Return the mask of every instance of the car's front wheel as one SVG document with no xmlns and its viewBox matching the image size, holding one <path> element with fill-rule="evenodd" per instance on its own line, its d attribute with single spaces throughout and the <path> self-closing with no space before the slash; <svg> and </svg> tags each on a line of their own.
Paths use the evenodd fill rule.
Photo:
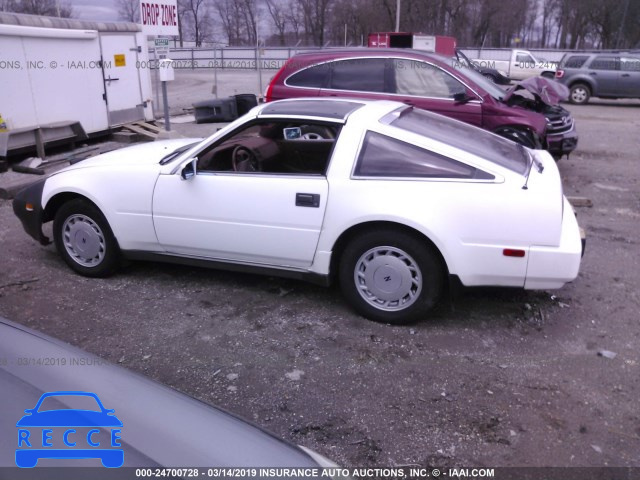
<svg viewBox="0 0 640 480">
<path fill-rule="evenodd" d="M 443 267 L 438 256 L 425 241 L 402 231 L 380 230 L 366 232 L 353 239 L 343 251 L 339 268 L 339 276 L 342 292 L 349 302 L 360 314 L 372 320 L 392 324 L 405 324 L 423 319 L 437 302 L 442 292 L 444 281 Z"/>
<path fill-rule="evenodd" d="M 120 253 L 117 242 L 106 219 L 99 209 L 89 202 L 82 199 L 74 199 L 62 205 L 55 215 L 53 229 L 55 243 L 58 251 L 70 268 L 82 275 L 90 277 L 105 277 L 114 272 L 118 266 Z"/>
</svg>

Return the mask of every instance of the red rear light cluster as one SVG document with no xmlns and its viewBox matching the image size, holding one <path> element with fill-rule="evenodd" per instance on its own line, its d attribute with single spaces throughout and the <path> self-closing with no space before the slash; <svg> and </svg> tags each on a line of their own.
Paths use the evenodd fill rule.
<svg viewBox="0 0 640 480">
<path fill-rule="evenodd" d="M 264 101 L 269 102 L 273 100 L 273 89 L 275 85 L 280 79 L 286 69 L 288 65 L 292 60 L 292 58 L 289 58 L 273 78 L 267 88 L 265 92 L 265 96 Z"/>
<path fill-rule="evenodd" d="M 557 70 L 555 74 L 555 78 L 562 78 L 564 75 L 564 70 Z"/>
</svg>

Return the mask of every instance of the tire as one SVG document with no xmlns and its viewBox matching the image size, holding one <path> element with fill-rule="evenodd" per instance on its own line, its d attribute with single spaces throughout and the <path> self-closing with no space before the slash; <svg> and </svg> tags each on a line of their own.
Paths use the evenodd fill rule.
<svg viewBox="0 0 640 480">
<path fill-rule="evenodd" d="M 550 79 L 554 79 L 555 78 L 555 74 L 552 72 L 544 72 L 540 75 L 544 78 Z"/>
<path fill-rule="evenodd" d="M 444 282 L 444 268 L 438 255 L 425 241 L 404 232 L 388 229 L 369 231 L 357 236 L 346 247 L 341 255 L 339 267 L 339 280 L 343 294 L 354 309 L 363 316 L 374 321 L 392 324 L 405 324 L 424 319 L 437 302 L 442 294 Z M 381 282 L 390 282 L 391 287 L 386 291 L 380 288 Z"/>
<path fill-rule="evenodd" d="M 571 103 L 576 104 L 586 104 L 591 96 L 591 90 L 587 85 L 582 83 L 578 83 L 571 86 L 570 90 L 569 99 Z"/>
<path fill-rule="evenodd" d="M 76 199 L 63 204 L 56 213 L 53 226 L 53 234 L 57 250 L 71 269 L 84 276 L 91 277 L 105 277 L 115 272 L 119 264 L 120 254 L 118 244 L 106 219 L 99 209 L 89 202 L 83 199 Z"/>
<path fill-rule="evenodd" d="M 494 75 L 488 74 L 483 74 L 484 77 L 488 80 L 493 83 L 497 83 L 497 79 Z"/>
</svg>

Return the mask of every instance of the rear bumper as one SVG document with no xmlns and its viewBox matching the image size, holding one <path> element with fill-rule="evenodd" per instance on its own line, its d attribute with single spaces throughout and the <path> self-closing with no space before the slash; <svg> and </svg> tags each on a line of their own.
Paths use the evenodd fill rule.
<svg viewBox="0 0 640 480">
<path fill-rule="evenodd" d="M 524 289 L 550 289 L 561 288 L 564 284 L 573 280 L 578 276 L 581 261 L 584 251 L 585 240 L 584 233 L 579 227 L 571 206 L 565 197 L 564 214 L 561 233 L 560 245 L 556 247 L 540 246 L 531 245 L 529 252 L 529 257 Z"/>
</svg>

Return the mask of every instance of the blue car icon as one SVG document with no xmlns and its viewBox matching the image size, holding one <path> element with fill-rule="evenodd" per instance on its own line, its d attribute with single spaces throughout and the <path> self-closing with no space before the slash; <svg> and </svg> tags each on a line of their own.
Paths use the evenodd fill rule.
<svg viewBox="0 0 640 480">
<path fill-rule="evenodd" d="M 114 414 L 114 410 L 105 408 L 96 393 L 78 391 L 44 392 L 34 408 L 25 410 L 26 415 L 17 422 L 18 432 L 18 448 L 15 455 L 16 466 L 26 468 L 35 467 L 40 458 L 65 459 L 82 459 L 99 458 L 104 467 L 115 468 L 122 466 L 124 459 L 124 454 L 120 444 L 122 423 Z M 70 400 L 81 401 L 83 408 L 64 408 Z M 63 408 L 41 408 L 44 401 L 50 406 Z"/>
</svg>

